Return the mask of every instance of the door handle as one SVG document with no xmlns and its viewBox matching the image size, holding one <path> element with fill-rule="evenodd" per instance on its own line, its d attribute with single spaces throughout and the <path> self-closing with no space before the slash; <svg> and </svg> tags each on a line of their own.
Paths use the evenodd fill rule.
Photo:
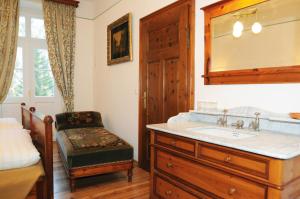
<svg viewBox="0 0 300 199">
<path fill-rule="evenodd" d="M 167 168 L 173 168 L 173 164 L 169 162 L 167 164 Z"/>
</svg>

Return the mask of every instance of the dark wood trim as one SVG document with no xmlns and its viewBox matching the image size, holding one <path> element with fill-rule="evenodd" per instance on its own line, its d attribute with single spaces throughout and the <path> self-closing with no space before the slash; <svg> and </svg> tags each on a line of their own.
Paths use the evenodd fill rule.
<svg viewBox="0 0 300 199">
<path fill-rule="evenodd" d="M 36 112 L 35 106 L 28 109 L 25 107 L 25 103 L 22 103 L 21 106 L 22 120 L 22 124 L 24 128 L 30 130 L 30 134 L 32 138 L 33 143 L 37 149 L 40 153 L 45 173 L 45 176 L 41 177 L 38 181 L 36 185 L 37 189 L 37 196 L 43 196 L 42 199 L 53 199 L 53 147 L 52 126 L 53 120 L 51 116 L 44 116 L 43 114 Z"/>
<path fill-rule="evenodd" d="M 220 16 L 251 6 L 265 2 L 270 0 L 224 0 L 203 8 L 202 9 L 205 15 L 205 52 L 204 75 L 203 76 L 205 85 L 233 84 L 258 84 L 281 83 L 293 83 L 300 82 L 300 66 L 290 66 L 270 67 L 258 68 L 242 70 L 223 71 L 215 72 L 210 72 L 211 64 L 211 19 Z"/>
<path fill-rule="evenodd" d="M 190 46 L 188 52 L 188 75 L 189 79 L 188 86 L 189 93 L 188 94 L 188 105 L 189 109 L 194 109 L 194 94 L 195 74 L 194 70 L 195 50 L 194 52 L 195 46 L 195 0 L 179 0 L 174 3 L 163 8 L 159 10 L 140 19 L 140 42 L 139 40 L 140 47 L 139 56 L 140 54 L 139 67 L 139 127 L 138 125 L 139 133 L 139 142 L 138 149 L 139 153 L 138 162 L 140 167 L 143 167 L 145 163 L 143 160 L 143 153 L 142 138 L 143 132 L 146 127 L 144 126 L 145 122 L 145 115 L 143 105 L 143 95 L 145 88 L 143 78 L 145 73 L 143 65 L 144 60 L 143 53 L 142 49 L 144 48 L 145 42 L 143 42 L 143 38 L 141 37 L 143 28 L 145 23 L 151 18 L 162 13 L 172 9 L 180 5 L 188 4 L 190 8 L 189 11 L 189 19 L 190 41 Z"/>
<path fill-rule="evenodd" d="M 204 13 L 210 15 L 210 18 L 214 18 L 220 16 L 245 8 L 261 3 L 268 1 L 271 1 L 269 0 L 223 0 L 216 3 L 215 3 L 204 7 L 200 9 L 206 12 Z"/>
<path fill-rule="evenodd" d="M 189 80 L 188 85 L 189 91 L 188 95 L 189 99 L 189 109 L 192 110 L 194 109 L 195 98 L 194 94 L 195 90 L 195 0 L 190 0 L 189 5 L 190 9 L 189 10 L 189 33 L 190 35 L 189 40 L 190 38 L 189 45 L 189 49 L 188 54 L 189 52 L 188 58 L 189 76 Z"/>
<path fill-rule="evenodd" d="M 80 2 L 75 0 L 46 0 L 48 1 L 52 1 L 57 3 L 66 4 L 64 5 L 69 5 L 73 6 L 77 8 L 78 7 Z"/>
<path fill-rule="evenodd" d="M 247 84 L 258 84 L 258 83 L 262 84 L 273 83 L 295 83 L 300 81 L 300 66 L 288 66 L 286 67 L 282 67 L 260 68 L 255 69 L 237 70 L 228 71 L 212 72 L 207 72 L 209 74 L 201 76 L 206 79 L 207 84 L 225 84 L 223 83 L 232 84 L 238 84 L 242 83 Z"/>
</svg>

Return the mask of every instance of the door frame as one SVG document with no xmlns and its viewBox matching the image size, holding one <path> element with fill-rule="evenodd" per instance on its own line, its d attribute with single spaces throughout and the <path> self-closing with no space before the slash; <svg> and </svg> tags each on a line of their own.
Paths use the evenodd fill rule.
<svg viewBox="0 0 300 199">
<path fill-rule="evenodd" d="M 195 68 L 194 70 L 195 62 L 195 4 L 195 0 L 179 0 L 174 3 L 167 6 L 155 12 L 140 19 L 140 45 L 139 56 L 140 54 L 139 61 L 139 110 L 138 143 L 138 161 L 139 167 L 145 167 L 146 163 L 146 159 L 143 155 L 143 145 L 142 145 L 144 125 L 145 116 L 144 111 L 144 91 L 147 85 L 143 77 L 145 73 L 145 67 L 143 63 L 143 53 L 144 43 L 142 40 L 143 24 L 149 20 L 150 20 L 155 16 L 168 11 L 178 6 L 187 5 L 189 6 L 189 43 L 188 56 L 187 54 L 188 60 L 187 59 L 188 67 L 188 106 L 189 110 L 194 109 L 194 96 Z"/>
</svg>

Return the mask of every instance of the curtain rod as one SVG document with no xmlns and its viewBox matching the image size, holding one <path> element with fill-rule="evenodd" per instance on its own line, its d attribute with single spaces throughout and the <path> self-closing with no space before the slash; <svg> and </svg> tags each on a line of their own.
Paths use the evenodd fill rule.
<svg viewBox="0 0 300 199">
<path fill-rule="evenodd" d="M 63 4 L 74 6 L 77 8 L 78 7 L 80 2 L 75 0 L 48 0 L 46 1 L 51 1 Z"/>
</svg>

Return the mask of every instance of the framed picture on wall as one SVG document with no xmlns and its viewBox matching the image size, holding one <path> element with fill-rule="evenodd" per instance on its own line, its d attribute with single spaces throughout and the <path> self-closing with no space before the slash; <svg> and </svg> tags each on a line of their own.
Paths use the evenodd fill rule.
<svg viewBox="0 0 300 199">
<path fill-rule="evenodd" d="M 108 43 L 107 50 L 107 64 L 110 65 L 117 64 L 129 61 L 132 61 L 132 35 L 131 31 L 132 27 L 131 22 L 131 13 L 129 13 L 124 16 L 109 25 L 108 24 L 107 33 L 107 45 Z"/>
</svg>

